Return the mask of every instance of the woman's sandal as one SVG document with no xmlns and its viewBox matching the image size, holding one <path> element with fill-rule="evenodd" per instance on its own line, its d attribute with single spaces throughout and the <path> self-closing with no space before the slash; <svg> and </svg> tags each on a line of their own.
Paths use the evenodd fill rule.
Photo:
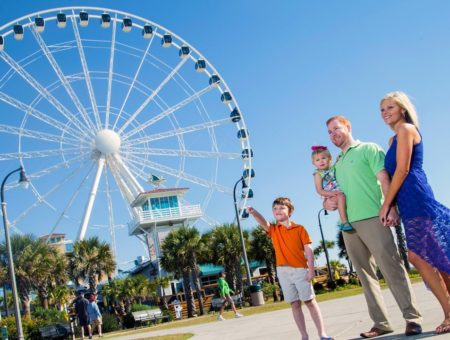
<svg viewBox="0 0 450 340">
<path fill-rule="evenodd" d="M 339 225 L 339 229 L 342 231 L 352 231 L 354 230 L 352 226 L 349 222 L 345 222 Z"/>
<path fill-rule="evenodd" d="M 450 319 L 446 319 L 437 327 L 434 333 L 437 334 L 442 334 L 449 333 L 450 331 Z"/>
</svg>

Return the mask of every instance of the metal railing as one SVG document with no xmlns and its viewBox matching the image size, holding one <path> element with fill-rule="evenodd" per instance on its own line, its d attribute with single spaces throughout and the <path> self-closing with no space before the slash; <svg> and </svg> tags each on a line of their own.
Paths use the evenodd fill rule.
<svg viewBox="0 0 450 340">
<path fill-rule="evenodd" d="M 154 222 L 160 222 L 172 220 L 176 220 L 188 218 L 193 218 L 200 217 L 202 213 L 200 205 L 183 205 L 185 206 L 178 207 L 159 209 L 143 211 L 142 210 L 134 211 L 134 219 L 129 224 L 129 231 L 132 232 L 134 231 L 136 227 L 142 224 Z"/>
</svg>

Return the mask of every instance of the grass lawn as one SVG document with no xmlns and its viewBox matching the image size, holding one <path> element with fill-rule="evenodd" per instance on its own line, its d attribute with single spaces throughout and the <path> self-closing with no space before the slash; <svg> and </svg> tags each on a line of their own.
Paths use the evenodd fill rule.
<svg viewBox="0 0 450 340">
<path fill-rule="evenodd" d="M 153 331 L 165 329 L 170 329 L 206 323 L 209 322 L 216 322 L 218 313 L 212 313 L 207 315 L 160 324 L 155 326 L 126 330 L 104 334 L 104 337 L 115 337 L 127 334 L 137 334 L 143 332 Z M 238 311 L 247 316 L 255 314 L 271 312 L 288 308 L 290 308 L 289 304 L 285 302 L 275 302 L 271 301 L 267 301 L 264 305 L 252 307 L 246 307 Z M 356 295 L 363 293 L 362 288 L 363 287 L 358 286 L 350 288 L 346 288 L 319 294 L 315 297 L 318 302 L 341 298 Z M 174 334 L 174 335 L 158 337 L 146 337 L 138 340 L 150 339 L 175 340 L 187 339 L 194 335 L 190 334 Z M 228 311 L 224 313 L 224 318 L 233 318 L 233 311 Z M 411 277 L 411 283 L 421 282 L 422 281 L 421 277 Z M 383 289 L 387 289 L 387 284 L 381 281 L 381 285 Z"/>
</svg>

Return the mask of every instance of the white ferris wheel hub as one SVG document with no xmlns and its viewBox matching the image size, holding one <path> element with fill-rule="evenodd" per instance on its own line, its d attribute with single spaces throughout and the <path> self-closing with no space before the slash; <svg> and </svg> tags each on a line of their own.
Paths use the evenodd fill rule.
<svg viewBox="0 0 450 340">
<path fill-rule="evenodd" d="M 115 153 L 119 151 L 121 144 L 121 139 L 117 133 L 109 129 L 103 129 L 98 132 L 95 137 L 95 148 L 103 154 L 107 155 Z"/>
</svg>

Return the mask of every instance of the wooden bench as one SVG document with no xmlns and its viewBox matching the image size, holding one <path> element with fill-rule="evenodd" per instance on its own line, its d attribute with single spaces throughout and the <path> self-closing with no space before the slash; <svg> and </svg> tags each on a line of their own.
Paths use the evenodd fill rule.
<svg viewBox="0 0 450 340">
<path fill-rule="evenodd" d="M 44 326 L 39 328 L 40 336 L 41 334 L 42 339 L 67 339 L 70 334 L 71 336 L 72 332 L 70 325 L 66 324 L 58 323 L 60 324 L 56 324 Z"/>
<path fill-rule="evenodd" d="M 168 320 L 169 316 L 163 314 L 160 308 L 154 308 L 154 309 L 132 312 L 132 315 L 136 324 L 140 324 L 148 322 L 152 322 L 156 324 L 158 320 Z"/>
</svg>

